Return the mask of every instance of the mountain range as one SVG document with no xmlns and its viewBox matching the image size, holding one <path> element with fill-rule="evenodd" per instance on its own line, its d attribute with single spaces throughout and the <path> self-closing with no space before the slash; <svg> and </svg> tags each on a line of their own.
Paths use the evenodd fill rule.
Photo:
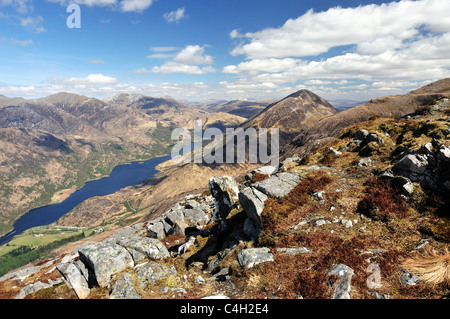
<svg viewBox="0 0 450 319">
<path fill-rule="evenodd" d="M 450 79 L 443 79 L 402 95 L 380 97 L 341 112 L 309 90 L 300 90 L 251 114 L 246 111 L 246 118 L 214 111 L 223 110 L 224 100 L 208 107 L 189 106 L 170 98 L 156 98 L 124 93 L 102 101 L 65 93 L 37 100 L 11 99 L 0 96 L 0 147 L 10 152 L 0 158 L 1 189 L 9 205 L 26 202 L 31 207 L 39 193 L 53 194 L 58 190 L 71 187 L 75 178 L 68 175 L 90 170 L 79 182 L 102 175 L 117 162 L 165 153 L 170 144 L 169 133 L 178 125 L 190 126 L 199 117 L 205 125 L 250 128 L 279 128 L 281 133 L 280 165 L 275 167 L 246 163 L 234 165 L 177 164 L 170 160 L 157 166 L 160 172 L 152 179 L 109 195 L 87 199 L 55 223 L 69 227 L 80 226 L 100 232 L 87 239 L 60 247 L 53 258 L 5 276 L 0 282 L 0 295 L 63 298 L 193 298 L 222 294 L 238 298 L 438 298 L 448 296 L 448 252 L 444 249 L 448 242 L 448 206 L 450 151 Z M 367 285 L 368 267 L 374 264 L 381 266 L 383 286 Z M 103 257 L 118 256 L 119 249 L 127 264 L 114 264 L 114 270 L 105 269 Z M 431 280 L 424 269 L 431 264 L 444 273 Z M 23 273 L 35 271 L 27 282 L 18 282 Z M 80 291 L 74 283 L 88 281 L 94 276 L 98 283 L 87 282 Z M 2 211 L 5 225 L 15 216 Z M 66 269 L 72 269 L 82 275 L 75 280 Z M 52 283 L 62 276 L 71 284 Z M 154 258 L 155 249 L 169 259 Z M 39 289 L 37 279 L 49 282 Z M 425 245 L 437 250 L 426 254 Z M 72 183 L 59 183 L 62 176 Z M 150 273 L 160 276 L 152 282 Z M 124 222 L 123 211 L 129 218 Z M 244 105 L 235 101 L 230 105 Z"/>
</svg>

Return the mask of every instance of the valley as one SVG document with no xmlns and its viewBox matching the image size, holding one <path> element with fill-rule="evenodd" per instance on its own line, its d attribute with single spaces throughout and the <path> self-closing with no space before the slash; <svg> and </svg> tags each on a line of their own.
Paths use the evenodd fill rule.
<svg viewBox="0 0 450 319">
<path fill-rule="evenodd" d="M 218 123 L 232 127 L 273 127 L 282 130 L 280 165 L 275 167 L 252 164 L 175 164 L 170 158 L 155 167 L 158 171 L 153 177 L 105 196 L 95 196 L 83 201 L 51 225 L 31 229 L 2 248 L 0 257 L 9 262 L 14 254 L 41 258 L 39 262 L 7 273 L 0 280 L 0 296 L 11 298 L 143 298 L 189 299 L 223 295 L 230 298 L 381 299 L 441 298 L 449 295 L 446 275 L 434 283 L 413 265 L 433 260 L 440 266 L 448 257 L 448 196 L 450 79 L 444 79 L 403 95 L 382 97 L 341 112 L 311 91 L 301 90 L 271 104 L 248 119 L 201 111 L 192 111 L 193 116 L 185 119 L 186 127 L 193 127 L 193 120 L 200 117 L 207 124 Z M 150 103 L 149 99 L 123 94 L 109 100 L 110 107 L 138 107 L 149 118 L 158 112 L 159 119 L 167 117 L 166 123 L 156 122 L 156 129 L 145 135 L 155 147 L 153 155 L 163 154 L 170 148 L 169 131 L 183 120 L 175 116 L 180 106 L 172 99 L 157 112 L 138 103 Z M 24 143 L 32 141 L 53 147 L 48 157 L 71 159 L 64 147 L 83 153 L 71 139 L 31 129 L 9 127 L 16 135 L 23 134 Z M 366 286 L 370 265 L 378 265 L 382 271 L 381 286 Z M 106 148 L 97 158 L 120 157 L 128 149 L 123 146 Z M 135 145 L 134 156 L 143 156 L 140 139 L 127 144 L 123 138 L 119 145 Z M 116 254 L 114 270 L 103 268 L 102 258 L 108 258 Z M 66 271 L 74 266 L 81 275 L 75 279 Z M 96 282 L 90 282 L 83 271 L 95 272 Z M 64 196 L 62 185 L 54 194 Z M 333 275 L 334 268 L 339 266 L 342 271 Z M 61 282 L 62 277 L 72 284 Z M 104 164 L 104 159 L 93 162 Z M 94 145 L 99 148 L 104 142 Z"/>
</svg>

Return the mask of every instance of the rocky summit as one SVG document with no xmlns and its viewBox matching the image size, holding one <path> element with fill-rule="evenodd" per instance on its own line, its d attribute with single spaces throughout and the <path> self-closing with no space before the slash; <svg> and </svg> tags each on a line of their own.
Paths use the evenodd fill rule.
<svg viewBox="0 0 450 319">
<path fill-rule="evenodd" d="M 264 166 L 250 169 L 244 174 L 216 174 L 206 179 L 202 192 L 187 193 L 156 215 L 150 214 L 121 228 L 98 234 L 71 245 L 71 252 L 54 253 L 48 258 L 5 274 L 0 280 L 0 296 L 6 298 L 155 299 L 243 298 L 334 299 L 423 299 L 449 298 L 449 255 L 450 141 L 450 104 L 448 98 L 440 97 L 408 114 L 397 117 L 375 116 L 345 127 L 337 137 L 305 156 L 297 155 L 282 158 L 278 167 Z"/>
</svg>

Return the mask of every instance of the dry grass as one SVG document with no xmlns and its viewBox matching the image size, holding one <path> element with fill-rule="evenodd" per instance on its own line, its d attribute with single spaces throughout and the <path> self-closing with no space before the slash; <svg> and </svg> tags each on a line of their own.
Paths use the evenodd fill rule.
<svg viewBox="0 0 450 319">
<path fill-rule="evenodd" d="M 427 283 L 432 285 L 445 284 L 450 284 L 450 253 L 447 246 L 443 254 L 439 254 L 431 248 L 427 249 L 427 255 L 420 255 L 406 260 L 402 263 L 402 267 L 406 269 L 419 276 L 421 280 Z"/>
<path fill-rule="evenodd" d="M 402 218 L 406 217 L 408 209 L 405 199 L 399 195 L 399 191 L 394 184 L 387 180 L 381 180 L 376 177 L 372 177 L 365 183 L 366 187 L 365 192 L 366 194 L 362 200 L 358 203 L 358 211 L 376 220 L 389 221 L 394 216 Z"/>
</svg>

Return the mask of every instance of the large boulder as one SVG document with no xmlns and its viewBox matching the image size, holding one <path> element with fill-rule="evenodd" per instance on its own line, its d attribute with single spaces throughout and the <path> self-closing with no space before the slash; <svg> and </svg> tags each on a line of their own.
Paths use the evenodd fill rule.
<svg viewBox="0 0 450 319">
<path fill-rule="evenodd" d="M 158 240 L 154 238 L 135 236 L 130 237 L 124 237 L 118 240 L 117 244 L 125 248 L 130 251 L 134 250 L 142 254 L 143 254 L 151 259 L 162 259 L 170 256 L 170 255 L 166 247 Z"/>
<path fill-rule="evenodd" d="M 132 256 L 124 247 L 113 243 L 101 242 L 91 243 L 80 248 L 78 251 L 80 258 L 87 267 L 91 268 L 94 272 L 97 283 L 101 287 L 108 287 L 112 275 L 120 272 L 128 267 L 134 267 L 134 262 Z"/>
<path fill-rule="evenodd" d="M 58 264 L 56 267 L 60 273 L 61 273 L 68 284 L 75 292 L 79 299 L 83 299 L 87 298 L 90 293 L 90 291 L 87 280 L 75 263 L 71 262 L 70 263 Z"/>
<path fill-rule="evenodd" d="M 264 247 L 262 248 L 254 248 L 244 249 L 238 254 L 237 258 L 240 266 L 246 269 L 252 268 L 254 265 L 265 262 L 274 261 L 274 257 L 269 248 Z"/>
<path fill-rule="evenodd" d="M 407 173 L 419 174 L 417 175 L 423 174 L 426 172 L 428 163 L 426 159 L 421 156 L 416 155 L 412 154 L 408 154 L 395 163 L 394 164 L 393 168 L 394 172 L 404 173 L 409 174 Z"/>
<path fill-rule="evenodd" d="M 209 183 L 209 189 L 211 193 L 215 200 L 215 205 L 214 220 L 218 221 L 226 219 L 231 210 L 237 207 L 239 203 L 238 195 L 239 191 L 238 185 L 234 179 L 228 176 L 216 176 L 210 178 Z"/>
<path fill-rule="evenodd" d="M 243 209 L 246 213 L 250 221 L 246 221 L 246 227 L 244 227 L 244 230 L 248 236 L 252 238 L 258 235 L 262 227 L 261 219 L 260 216 L 264 208 L 264 204 L 268 197 L 263 193 L 252 187 L 246 187 L 243 191 L 239 193 L 239 200 Z M 250 222 L 253 226 L 249 224 Z"/>
<path fill-rule="evenodd" d="M 260 182 L 255 183 L 254 187 L 263 193 L 270 197 L 283 197 L 287 195 L 291 190 L 297 186 L 301 179 L 299 174 L 294 172 L 282 172 L 284 173 L 279 173 L 264 180 Z"/>
</svg>

